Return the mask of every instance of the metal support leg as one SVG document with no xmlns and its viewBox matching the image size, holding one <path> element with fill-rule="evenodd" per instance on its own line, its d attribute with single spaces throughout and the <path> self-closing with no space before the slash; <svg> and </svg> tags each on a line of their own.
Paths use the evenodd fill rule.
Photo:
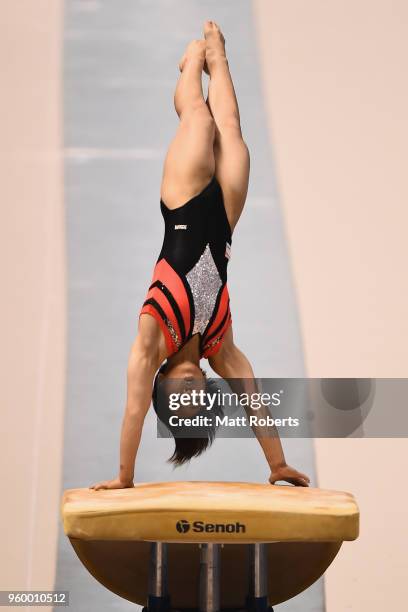
<svg viewBox="0 0 408 612">
<path fill-rule="evenodd" d="M 266 612 L 268 608 L 267 599 L 267 545 L 258 543 L 249 545 L 249 593 L 247 603 L 247 608 L 253 612 Z M 271 607 L 268 611 L 272 611 Z"/>
<path fill-rule="evenodd" d="M 167 585 L 167 544 L 159 542 L 155 542 L 151 544 L 150 556 L 149 579 L 149 587 L 148 608 L 149 612 L 167 612 L 170 607 Z"/>
<path fill-rule="evenodd" d="M 200 581 L 199 608 L 200 612 L 219 612 L 220 606 L 220 544 L 201 544 L 200 567 Z"/>
</svg>

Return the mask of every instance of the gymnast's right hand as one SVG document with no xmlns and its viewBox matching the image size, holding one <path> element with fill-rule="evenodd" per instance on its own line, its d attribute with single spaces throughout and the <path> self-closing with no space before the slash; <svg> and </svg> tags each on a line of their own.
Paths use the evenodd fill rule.
<svg viewBox="0 0 408 612">
<path fill-rule="evenodd" d="M 108 480 L 97 483 L 88 488 L 96 490 L 119 489 L 130 488 L 134 487 L 133 481 L 124 481 L 119 478 L 115 478 L 117 479 Z"/>
</svg>

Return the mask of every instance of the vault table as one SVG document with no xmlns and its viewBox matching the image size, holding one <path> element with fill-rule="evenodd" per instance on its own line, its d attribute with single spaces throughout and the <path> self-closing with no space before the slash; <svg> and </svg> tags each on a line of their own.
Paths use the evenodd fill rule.
<svg viewBox="0 0 408 612">
<path fill-rule="evenodd" d="M 312 488 L 233 482 L 197 482 L 138 483 L 134 488 L 115 490 L 70 489 L 64 492 L 61 507 L 64 530 L 82 563 L 99 582 L 115 593 L 152 611 L 175 609 L 198 610 L 213 612 L 226 609 L 266 610 L 269 606 L 285 601 L 307 588 L 321 576 L 333 560 L 344 542 L 358 538 L 359 512 L 355 499 L 350 493 Z"/>
</svg>

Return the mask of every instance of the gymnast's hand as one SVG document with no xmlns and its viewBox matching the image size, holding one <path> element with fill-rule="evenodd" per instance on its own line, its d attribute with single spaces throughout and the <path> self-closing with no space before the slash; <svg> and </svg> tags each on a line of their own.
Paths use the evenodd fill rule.
<svg viewBox="0 0 408 612">
<path fill-rule="evenodd" d="M 97 483 L 88 488 L 96 490 L 119 489 L 130 488 L 134 487 L 133 481 L 124 481 L 119 478 L 115 478 L 117 479 L 108 480 Z"/>
<path fill-rule="evenodd" d="M 285 464 L 271 470 L 271 474 L 269 480 L 270 484 L 274 484 L 278 481 L 285 481 L 296 486 L 308 487 L 310 482 L 310 478 L 306 475 L 298 471 L 290 466 Z"/>
</svg>

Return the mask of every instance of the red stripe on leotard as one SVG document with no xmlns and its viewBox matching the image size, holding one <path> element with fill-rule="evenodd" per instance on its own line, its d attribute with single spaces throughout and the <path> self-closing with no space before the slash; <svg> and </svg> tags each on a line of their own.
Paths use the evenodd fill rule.
<svg viewBox="0 0 408 612">
<path fill-rule="evenodd" d="M 219 333 L 211 340 L 209 341 L 208 346 L 204 346 L 203 353 L 203 357 L 207 358 L 213 356 L 220 350 L 226 333 L 228 329 L 232 324 L 232 319 L 229 311 L 227 319 Z"/>
<path fill-rule="evenodd" d="M 217 328 L 221 323 L 224 318 L 226 313 L 229 306 L 229 297 L 227 285 L 225 285 L 222 291 L 220 301 L 218 306 L 217 313 L 210 327 L 205 334 L 205 338 L 208 338 Z"/>
<path fill-rule="evenodd" d="M 190 329 L 190 304 L 184 284 L 178 275 L 165 259 L 161 259 L 156 265 L 154 271 L 152 283 L 159 281 L 164 284 L 173 296 L 181 312 L 185 326 L 186 336 L 188 336 Z"/>
</svg>

